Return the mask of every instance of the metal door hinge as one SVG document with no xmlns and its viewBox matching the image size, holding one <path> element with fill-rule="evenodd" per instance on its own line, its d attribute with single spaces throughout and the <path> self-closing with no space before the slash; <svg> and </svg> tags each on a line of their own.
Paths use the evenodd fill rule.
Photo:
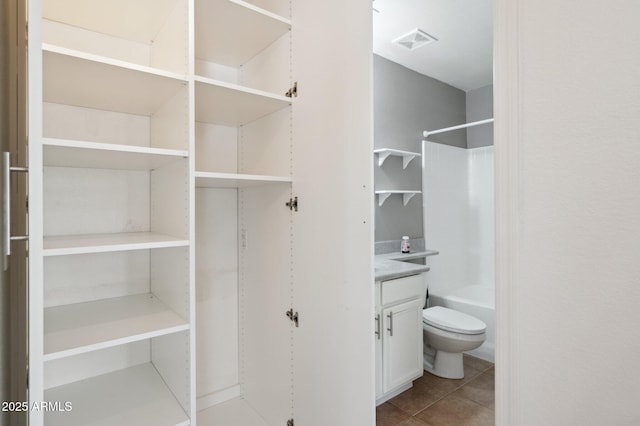
<svg viewBox="0 0 640 426">
<path fill-rule="evenodd" d="M 290 98 L 295 97 L 297 97 L 297 82 L 294 82 L 292 87 L 285 93 L 285 96 Z"/>
<path fill-rule="evenodd" d="M 298 312 L 294 312 L 292 307 L 290 310 L 286 311 L 286 316 L 294 323 L 296 327 L 299 327 L 299 316 Z"/>
<path fill-rule="evenodd" d="M 289 419 L 288 421 L 287 419 L 287 426 L 294 426 L 294 421 L 293 419 Z"/>
<path fill-rule="evenodd" d="M 297 212 L 298 210 L 298 198 L 296 195 L 295 197 L 291 199 L 287 202 L 285 204 L 289 209 Z"/>
</svg>

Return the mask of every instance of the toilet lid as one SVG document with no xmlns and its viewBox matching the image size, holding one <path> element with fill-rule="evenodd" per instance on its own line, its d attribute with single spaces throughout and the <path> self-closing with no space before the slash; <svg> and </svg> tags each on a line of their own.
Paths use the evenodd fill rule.
<svg viewBox="0 0 640 426">
<path fill-rule="evenodd" d="M 463 334 L 482 334 L 486 329 L 486 324 L 482 321 L 470 315 L 443 307 L 437 306 L 423 310 L 423 322 L 429 325 L 442 330 Z"/>
</svg>

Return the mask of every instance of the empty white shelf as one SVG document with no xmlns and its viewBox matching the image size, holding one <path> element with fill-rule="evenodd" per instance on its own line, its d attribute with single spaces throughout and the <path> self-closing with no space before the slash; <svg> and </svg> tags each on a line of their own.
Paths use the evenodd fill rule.
<svg viewBox="0 0 640 426">
<path fill-rule="evenodd" d="M 401 194 L 403 197 L 403 205 L 406 206 L 412 197 L 417 194 L 421 194 L 421 191 L 408 190 L 383 190 L 374 192 L 378 195 L 378 202 L 379 206 L 382 206 L 388 197 L 394 194 Z"/>
<path fill-rule="evenodd" d="M 52 256 L 95 253 L 160 248 L 177 247 L 189 245 L 189 241 L 171 236 L 150 232 L 137 232 L 133 233 L 98 234 L 44 237 L 43 256 Z"/>
<path fill-rule="evenodd" d="M 114 425 L 149 426 L 186 426 L 190 424 L 188 417 L 152 364 L 147 363 L 46 390 L 44 394 L 45 401 L 68 401 L 73 403 L 72 410 L 67 412 L 57 412 L 53 411 L 45 413 L 45 425 L 50 426 L 110 426 Z"/>
<path fill-rule="evenodd" d="M 396 149 L 384 148 L 374 150 L 374 153 L 378 154 L 378 165 L 382 166 L 387 158 L 390 156 L 399 156 L 403 158 L 403 169 L 405 169 L 412 160 L 416 157 L 421 157 L 420 153 L 398 150 Z"/>
<path fill-rule="evenodd" d="M 179 75 L 156 69 L 49 45 L 43 45 L 43 97 L 43 101 L 90 108 L 149 116 L 186 84 L 185 78 Z"/>
<path fill-rule="evenodd" d="M 201 0 L 196 2 L 195 27 L 196 58 L 233 67 L 242 65 L 290 30 L 291 26 L 290 20 L 260 8 L 247 2 L 239 0 Z"/>
<path fill-rule="evenodd" d="M 186 321 L 170 309 L 152 294 L 140 294 L 130 296 L 45 308 L 44 313 L 44 361 L 51 360 L 168 334 L 186 330 L 190 327 Z"/>
<path fill-rule="evenodd" d="M 281 109 L 285 108 L 291 104 L 291 99 L 284 96 L 277 95 L 267 92 L 207 78 L 196 76 L 196 121 L 236 127 L 251 122 Z"/>
<path fill-rule="evenodd" d="M 195 172 L 196 187 L 205 188 L 239 188 L 277 183 L 291 183 L 292 179 L 289 177 L 257 175 L 239 174 L 204 172 Z"/>
<path fill-rule="evenodd" d="M 203 425 L 222 425 L 245 426 L 269 426 L 253 409 L 243 398 L 236 398 L 197 412 L 197 423 Z"/>
<path fill-rule="evenodd" d="M 78 167 L 108 169 L 139 170 L 152 170 L 167 164 L 188 156 L 188 151 L 184 150 L 163 149 L 157 148 L 70 140 L 43 138 L 44 152 L 44 165 L 59 167 Z"/>
</svg>

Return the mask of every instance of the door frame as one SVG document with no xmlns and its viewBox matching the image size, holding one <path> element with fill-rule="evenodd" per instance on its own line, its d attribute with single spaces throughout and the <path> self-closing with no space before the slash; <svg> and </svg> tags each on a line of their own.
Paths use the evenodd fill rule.
<svg viewBox="0 0 640 426">
<path fill-rule="evenodd" d="M 517 333 L 519 322 L 516 306 L 516 300 L 518 285 L 521 233 L 519 219 L 522 213 L 519 135 L 520 131 L 519 98 L 520 80 L 519 57 L 520 0 L 494 0 L 494 119 L 495 173 L 495 197 L 496 321 L 496 349 L 495 370 L 496 426 L 518 424 L 518 400 L 516 393 L 518 386 L 516 350 L 518 339 Z"/>
</svg>

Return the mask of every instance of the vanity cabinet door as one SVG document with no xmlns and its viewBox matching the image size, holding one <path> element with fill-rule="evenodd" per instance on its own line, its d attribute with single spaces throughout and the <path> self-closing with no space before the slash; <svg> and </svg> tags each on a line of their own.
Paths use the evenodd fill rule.
<svg viewBox="0 0 640 426">
<path fill-rule="evenodd" d="M 383 328 L 383 393 L 389 392 L 421 376 L 423 367 L 422 354 L 423 349 L 422 328 L 422 299 L 418 299 L 386 308 L 382 310 Z"/>
</svg>

